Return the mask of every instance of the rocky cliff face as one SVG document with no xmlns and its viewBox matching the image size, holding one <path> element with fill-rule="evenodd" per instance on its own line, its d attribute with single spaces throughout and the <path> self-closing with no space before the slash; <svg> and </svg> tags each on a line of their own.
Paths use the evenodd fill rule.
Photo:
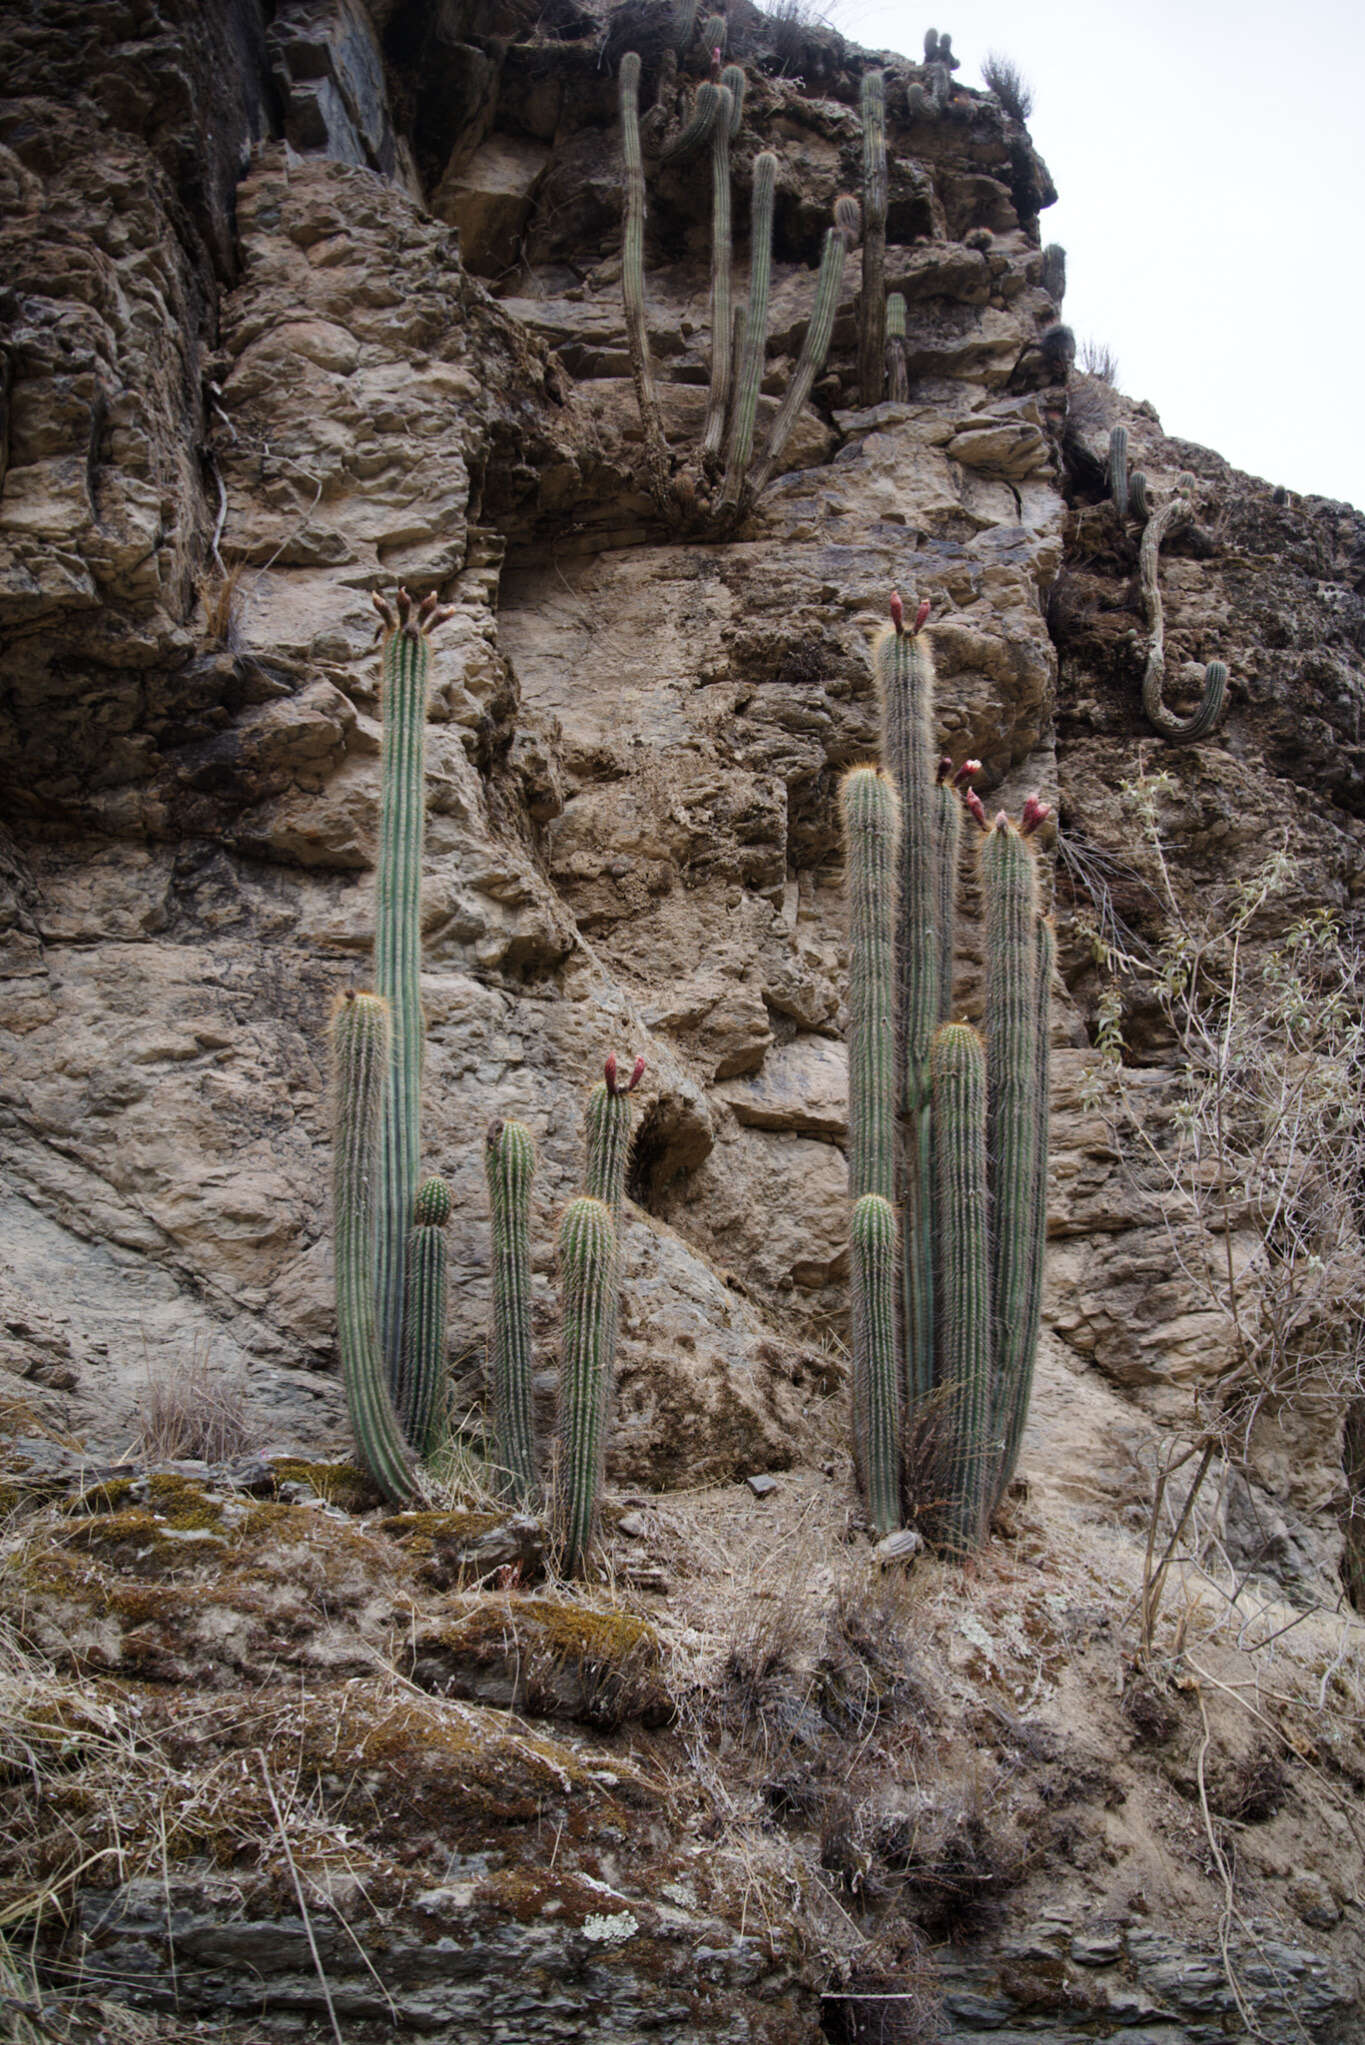
<svg viewBox="0 0 1365 2045">
<path fill-rule="evenodd" d="M 1351 915 L 1365 871 L 1360 695 L 1365 644 L 1365 524 L 1345 506 L 1286 501 L 1068 370 L 1038 244 L 1048 173 L 994 100 L 962 92 L 945 118 L 912 114 L 892 63 L 887 283 L 909 302 L 909 401 L 858 410 L 852 264 L 827 366 L 780 476 L 735 530 L 661 519 L 646 489 L 621 300 L 616 61 L 636 48 L 657 132 L 681 103 L 667 6 L 280 0 L 280 4 L 45 0 L 6 19 L 0 469 L 0 774 L 6 795 L 0 996 L 6 1397 L 108 1455 L 128 1442 L 145 1377 L 192 1355 L 246 1378 L 261 1445 L 319 1450 L 344 1438 L 330 1306 L 323 1032 L 331 998 L 368 974 L 379 745 L 370 592 L 404 580 L 459 607 L 437 645 L 424 888 L 427 1154 L 454 1186 L 452 1355 L 477 1355 L 489 1297 L 480 1134 L 497 1114 L 528 1120 L 542 1148 L 536 1314 L 550 1353 L 552 1217 L 579 1174 L 579 1100 L 609 1047 L 649 1058 L 630 1214 L 614 1479 L 647 1493 L 835 1462 L 847 1249 L 838 773 L 876 739 L 866 643 L 895 585 L 931 599 L 944 744 L 983 759 L 989 801 L 1043 791 L 1072 839 L 1140 869 L 1120 786 L 1162 758 L 1165 839 L 1187 901 L 1255 872 L 1272 829 L 1294 854 L 1277 928 L 1319 904 Z M 1086 1080 L 1099 987 L 1073 881 L 1062 878 L 1049 1329 L 1024 1469 L 1047 1526 L 1131 1526 L 1138 1479 L 1225 1361 L 1230 1332 L 1196 1277 L 1208 1232 L 1133 1186 Z M 735 166 L 737 219 L 760 148 L 779 157 L 773 320 L 763 411 L 773 410 L 810 310 L 814 262 L 835 194 L 858 183 L 860 52 L 735 7 L 729 47 L 750 78 Z M 1224 1491 L 1220 1535 L 1275 1594 L 1328 1605 L 1340 1595 L 1341 1403 L 1268 1418 Z M 1103 498 L 1104 441 L 1120 419 L 1155 490 L 1193 470 L 1199 516 L 1163 557 L 1170 669 L 1219 655 L 1233 673 L 1231 712 L 1214 742 L 1177 752 L 1144 733 L 1132 539 Z M 1175 2041 L 1207 2035 L 1196 2004 L 1160 1998 L 1172 1961 L 1100 1876 L 1113 1944 L 1083 1954 L 1024 1914 L 962 1959 L 955 2028 L 1034 2022 L 1022 1980 L 1141 1978 L 1128 2022 Z M 704 403 L 709 195 L 688 172 L 652 174 L 646 256 L 651 334 L 670 439 L 695 445 Z M 745 2036 L 755 1963 L 740 1940 L 688 2036 Z M 1151 1015 L 1127 1019 L 1160 1130 L 1171 1048 Z M 776 2039 L 812 2036 L 819 2008 L 794 1970 Z M 242 1941 L 212 1964 L 272 1973 L 295 1965 Z M 1294 1842 L 1265 1855 L 1268 1911 L 1302 1857 Z M 1330 1989 L 1310 2034 L 1342 2037 L 1350 1989 Z M 475 2005 L 418 2000 L 411 2023 L 471 2021 Z M 564 2016 L 499 2036 L 579 2036 L 572 1995 Z M 638 2035 L 638 1980 L 602 2035 Z M 145 1897 L 108 1906 L 132 1941 Z"/>
</svg>

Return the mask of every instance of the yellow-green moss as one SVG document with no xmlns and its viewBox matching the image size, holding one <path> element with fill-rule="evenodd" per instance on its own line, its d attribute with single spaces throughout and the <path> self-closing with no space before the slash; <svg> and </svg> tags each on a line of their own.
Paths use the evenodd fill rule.
<svg viewBox="0 0 1365 2045">
<path fill-rule="evenodd" d="M 415 1537 L 419 1540 L 433 1541 L 440 1538 L 447 1538 L 457 1543 L 467 1542 L 492 1531 L 505 1522 L 499 1514 L 464 1510 L 446 1511 L 412 1511 L 389 1516 L 378 1522 L 379 1530 L 396 1539 L 407 1540 Z"/>
<path fill-rule="evenodd" d="M 296 1458 L 271 1458 L 270 1467 L 277 1487 L 286 1482 L 305 1482 L 327 1503 L 341 1510 L 358 1514 L 373 1510 L 383 1502 L 373 1482 L 358 1467 L 350 1463 L 315 1463 Z"/>
</svg>

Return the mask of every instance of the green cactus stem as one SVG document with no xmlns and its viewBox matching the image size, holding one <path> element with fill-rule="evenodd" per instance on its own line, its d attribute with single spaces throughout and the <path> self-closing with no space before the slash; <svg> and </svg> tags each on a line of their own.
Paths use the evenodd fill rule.
<svg viewBox="0 0 1365 2045">
<path fill-rule="evenodd" d="M 934 868 L 936 893 L 935 915 L 937 950 L 938 1022 L 947 1022 L 952 1005 L 956 927 L 956 908 L 959 876 L 962 821 L 962 806 L 959 791 L 981 767 L 979 762 L 969 761 L 954 775 L 951 759 L 940 759 L 933 797 Z"/>
<path fill-rule="evenodd" d="M 559 1454 L 555 1506 L 561 1568 L 566 1576 L 582 1573 L 596 1530 L 614 1362 L 613 1332 L 618 1271 L 616 1236 L 609 1209 L 599 1200 L 579 1198 L 567 1207 L 558 1235 L 563 1304 L 562 1348 L 559 1396 Z"/>
<path fill-rule="evenodd" d="M 1027 1414 L 1042 1311 L 1047 1225 L 1047 1182 L 1050 1085 L 1051 992 L 1056 960 L 1056 937 L 1051 921 L 1041 916 L 1035 925 L 1036 991 L 1033 1052 L 1035 1069 L 1032 1084 L 1035 1120 L 1029 1231 L 1030 1264 L 1021 1347 L 1028 1362 L 1006 1396 L 994 1404 L 992 1424 L 997 1443 L 998 1466 L 992 1475 L 993 1491 L 987 1493 L 986 1505 L 991 1512 L 999 1505 L 1016 1469 Z"/>
<path fill-rule="evenodd" d="M 888 188 L 885 117 L 885 77 L 879 68 L 864 72 L 861 87 L 863 162 L 862 207 L 862 285 L 859 309 L 859 380 L 861 404 L 868 407 L 880 403 L 884 395 L 886 346 L 885 259 Z"/>
<path fill-rule="evenodd" d="M 1062 245 L 1053 243 L 1046 246 L 1042 253 L 1041 280 L 1042 287 L 1060 309 L 1065 297 L 1066 287 L 1066 251 Z"/>
<path fill-rule="evenodd" d="M 732 141 L 738 137 L 742 124 L 746 85 L 746 75 L 742 67 L 736 64 L 728 64 L 722 70 L 720 84 L 731 93 L 730 136 Z"/>
<path fill-rule="evenodd" d="M 907 321 L 906 303 L 902 294 L 892 292 L 886 300 L 886 382 L 887 396 L 892 402 L 903 403 L 908 402 Z"/>
<path fill-rule="evenodd" d="M 632 1095 L 645 1074 L 645 1059 L 637 1057 L 629 1082 L 620 1085 L 615 1054 L 610 1054 L 605 1061 L 604 1078 L 590 1093 L 585 1117 L 586 1143 L 585 1193 L 607 1206 L 618 1233 L 621 1225 L 626 1179 L 632 1135 Z"/>
<path fill-rule="evenodd" d="M 698 85 L 687 122 L 677 136 L 663 152 L 662 161 L 666 164 L 671 164 L 684 158 L 710 139 L 720 110 L 721 102 L 721 87 L 713 81 L 707 80 Z"/>
<path fill-rule="evenodd" d="M 992 1227 L 992 1310 L 994 1365 L 993 1444 L 1003 1445 L 1006 1414 L 1026 1410 L 1032 1375 L 1034 1326 L 1031 1313 L 1036 1262 L 1037 1182 L 1040 1117 L 1038 954 L 1038 878 L 1032 847 L 1002 812 L 981 842 L 980 871 L 985 928 L 985 1031 L 989 1096 L 988 1141 Z"/>
<path fill-rule="evenodd" d="M 621 113 L 625 204 L 622 264 L 622 287 L 629 351 L 644 440 L 646 466 L 652 495 L 662 509 L 669 504 L 669 460 L 649 353 L 644 276 L 645 180 L 639 122 L 640 58 L 634 51 L 622 58 L 619 83 Z"/>
<path fill-rule="evenodd" d="M 856 248 L 861 237 L 862 227 L 862 210 L 860 201 L 851 194 L 839 194 L 832 209 L 833 225 L 844 237 L 849 252 Z"/>
<path fill-rule="evenodd" d="M 391 1067 L 385 1090 L 379 1158 L 377 1298 L 381 1344 L 392 1386 L 397 1383 L 401 1368 L 405 1252 L 412 1198 L 418 1182 L 424 1028 L 420 1004 L 420 891 L 425 813 L 424 754 L 430 635 L 454 610 L 440 607 L 433 593 L 417 603 L 401 588 L 393 604 L 377 595 L 372 599 L 383 623 L 381 784 L 376 898 L 375 973 L 377 994 L 389 1005 L 392 1033 Z"/>
<path fill-rule="evenodd" d="M 749 285 L 742 350 L 737 350 L 739 365 L 721 503 L 732 507 L 739 504 L 752 451 L 755 422 L 765 363 L 771 271 L 772 232 L 777 158 L 766 150 L 755 159 L 752 188 Z"/>
<path fill-rule="evenodd" d="M 890 778 L 878 767 L 859 767 L 845 775 L 840 792 L 846 855 L 850 952 L 848 1055 L 849 1063 L 849 1180 L 852 1199 L 875 1193 L 887 1202 L 895 1198 L 898 1106 L 895 950 L 900 804 Z"/>
<path fill-rule="evenodd" d="M 896 935 L 898 1050 L 905 1152 L 903 1285 L 905 1289 L 905 1357 L 907 1414 L 914 1416 L 932 1392 L 934 1380 L 932 1217 L 932 1160 L 930 1144 L 930 1048 L 940 1015 L 940 952 L 937 928 L 939 846 L 935 818 L 934 672 L 929 645 L 921 635 L 924 607 L 913 630 L 906 629 L 899 595 L 892 599 L 892 622 L 874 642 L 873 659 L 881 711 L 882 755 L 900 803 L 901 839 Z"/>
<path fill-rule="evenodd" d="M 1128 483 L 1130 509 L 1135 517 L 1145 522 L 1150 515 L 1148 496 L 1148 481 L 1144 472 L 1136 471 L 1129 476 Z"/>
<path fill-rule="evenodd" d="M 403 1351 L 398 1404 L 405 1435 L 425 1460 L 439 1448 L 448 1431 L 446 1352 L 447 1293 L 447 1248 L 445 1230 L 451 1211 L 451 1194 L 443 1178 L 431 1177 L 422 1182 L 414 1198 L 412 1220 L 406 1244 Z"/>
<path fill-rule="evenodd" d="M 991 1268 L 988 1219 L 986 1051 L 975 1030 L 964 1023 L 945 1023 L 936 1033 L 931 1054 L 932 1114 L 936 1235 L 937 1375 L 945 1418 L 941 1545 L 960 1560 L 982 1543 L 987 1480 L 994 1475 L 990 1435 L 992 1421 Z"/>
<path fill-rule="evenodd" d="M 901 1400 L 896 1344 L 896 1218 L 888 1199 L 870 1192 L 855 1202 L 850 1224 L 851 1315 L 855 1458 L 869 1516 L 879 1538 L 892 1532 L 900 1525 L 900 1422 Z"/>
<path fill-rule="evenodd" d="M 701 39 L 703 48 L 710 57 L 717 50 L 723 57 L 727 46 L 728 28 L 725 15 L 714 13 L 704 18 Z"/>
<path fill-rule="evenodd" d="M 928 64 L 936 61 L 938 56 L 939 37 L 938 32 L 935 28 L 928 28 L 924 36 L 924 62 Z"/>
<path fill-rule="evenodd" d="M 1149 639 L 1142 686 L 1143 711 L 1155 730 L 1171 743 L 1192 743 L 1213 733 L 1221 720 L 1226 703 L 1227 668 L 1220 660 L 1207 664 L 1201 701 L 1189 717 L 1182 719 L 1164 706 L 1163 695 L 1165 662 L 1164 613 L 1159 584 L 1159 549 L 1168 532 L 1190 521 L 1193 507 L 1188 492 L 1195 486 L 1192 476 L 1179 476 L 1172 498 L 1148 517 L 1139 547 L 1139 574 Z"/>
<path fill-rule="evenodd" d="M 1117 423 L 1111 430 L 1108 446 L 1108 474 L 1111 498 L 1121 517 L 1127 517 L 1129 500 L 1128 437 L 1126 427 Z"/>
<path fill-rule="evenodd" d="M 780 460 L 826 356 L 833 331 L 849 243 L 845 233 L 833 226 L 825 237 L 813 311 L 805 333 L 796 368 L 771 427 L 765 449 L 752 475 L 751 489 L 753 496 L 761 494 Z"/>
<path fill-rule="evenodd" d="M 733 99 L 728 86 L 720 86 L 720 105 L 712 130 L 712 217 L 710 314 L 711 336 L 711 367 L 709 396 L 701 450 L 704 463 L 716 461 L 722 448 L 731 381 L 732 311 L 731 299 L 732 257 L 730 152 Z"/>
<path fill-rule="evenodd" d="M 498 1120 L 489 1127 L 485 1147 L 485 1170 L 492 1222 L 493 1300 L 488 1370 L 495 1460 L 510 1496 L 524 1507 L 534 1503 L 538 1488 L 533 1399 L 532 1293 L 530 1219 L 536 1156 L 531 1132 L 519 1122 Z"/>
<path fill-rule="evenodd" d="M 402 1506 L 421 1496 L 414 1461 L 394 1407 L 378 1332 L 373 1262 L 375 1219 L 373 1197 L 385 1089 L 391 1064 L 391 1020 L 387 1003 L 374 994 L 346 995 L 332 1016 L 334 1131 L 335 1276 L 338 1341 L 349 1414 L 359 1459 L 389 1503 Z"/>
<path fill-rule="evenodd" d="M 691 46 L 695 36 L 698 11 L 698 0 L 676 0 L 672 18 L 672 45 L 677 57 L 685 56 Z"/>
</svg>

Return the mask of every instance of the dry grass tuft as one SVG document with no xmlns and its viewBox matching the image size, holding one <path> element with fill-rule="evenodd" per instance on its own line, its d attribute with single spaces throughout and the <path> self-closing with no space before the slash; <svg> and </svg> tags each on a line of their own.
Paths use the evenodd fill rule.
<svg viewBox="0 0 1365 2045">
<path fill-rule="evenodd" d="M 210 1463 L 222 1462 L 250 1450 L 255 1437 L 244 1378 L 195 1353 L 184 1365 L 149 1370 L 137 1407 L 138 1433 L 133 1452 L 148 1462 L 199 1460 Z"/>
<path fill-rule="evenodd" d="M 241 606 L 240 585 L 245 563 L 236 562 L 220 574 L 205 572 L 197 582 L 196 591 L 204 616 L 204 635 L 208 644 L 215 649 L 232 649 L 237 643 Z"/>
</svg>

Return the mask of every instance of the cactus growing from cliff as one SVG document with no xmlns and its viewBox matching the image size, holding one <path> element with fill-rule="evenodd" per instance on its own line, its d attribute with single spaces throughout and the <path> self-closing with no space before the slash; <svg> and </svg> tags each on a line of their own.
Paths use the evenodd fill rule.
<svg viewBox="0 0 1365 2045">
<path fill-rule="evenodd" d="M 854 1204 L 850 1227 L 852 1367 L 855 1455 L 871 1521 L 879 1537 L 892 1532 L 900 1524 L 901 1392 L 896 1343 L 896 1220 L 890 1202 L 878 1193 L 867 1193 Z"/>
<path fill-rule="evenodd" d="M 596 1529 L 614 1361 L 615 1304 L 618 1278 L 617 1236 L 609 1209 L 600 1201 L 585 1197 L 574 1200 L 565 1211 L 558 1235 L 563 1309 L 555 1515 L 560 1548 L 560 1566 L 567 1576 L 582 1573 Z"/>
<path fill-rule="evenodd" d="M 1126 428 L 1121 424 L 1116 424 L 1111 430 L 1108 446 L 1108 475 L 1111 498 L 1121 517 L 1127 517 L 1129 502 L 1128 440 Z"/>
<path fill-rule="evenodd" d="M 336 1298 L 339 1348 L 351 1424 L 361 1462 L 390 1504 L 405 1505 L 420 1494 L 413 1460 L 395 1409 L 379 1335 L 374 1268 L 374 1189 L 384 1098 L 391 1060 L 391 1021 L 387 1003 L 371 993 L 343 997 L 332 1018 L 334 1122 L 333 1170 Z"/>
<path fill-rule="evenodd" d="M 749 284 L 743 344 L 740 352 L 722 502 L 730 507 L 739 504 L 752 450 L 755 422 L 765 362 L 771 270 L 772 228 L 777 158 L 765 150 L 755 160 L 752 187 Z"/>
<path fill-rule="evenodd" d="M 651 493 L 662 509 L 669 502 L 669 461 L 649 354 L 643 263 L 645 207 L 645 183 L 639 121 L 640 58 L 632 51 L 623 57 L 619 75 L 624 166 L 625 210 L 622 266 L 623 294 L 629 352 L 640 414 Z"/>
<path fill-rule="evenodd" d="M 816 288 L 815 302 L 792 378 L 771 427 L 764 452 L 753 474 L 751 488 L 755 496 L 763 490 L 782 456 L 815 379 L 824 363 L 834 326 L 843 274 L 850 243 L 847 229 L 836 225 L 826 233 Z M 836 215 L 841 202 L 836 200 Z"/>
<path fill-rule="evenodd" d="M 451 1195 L 445 1180 L 434 1176 L 423 1181 L 415 1196 L 405 1255 L 405 1300 L 399 1410 L 406 1436 L 419 1455 L 427 1459 L 437 1450 L 447 1431 L 446 1392 L 447 1252 L 445 1230 L 451 1214 Z"/>
<path fill-rule="evenodd" d="M 1041 280 L 1042 287 L 1060 309 L 1065 297 L 1066 287 L 1066 251 L 1062 245 L 1053 243 L 1046 246 L 1042 253 Z"/>
<path fill-rule="evenodd" d="M 860 97 L 863 151 L 862 216 L 863 263 L 859 315 L 859 380 L 861 404 L 868 407 L 880 403 L 884 394 L 886 341 L 885 258 L 888 187 L 885 118 L 885 81 L 883 71 L 872 68 L 863 74 Z"/>
<path fill-rule="evenodd" d="M 493 1301 L 488 1373 L 495 1463 L 511 1496 L 522 1506 L 531 1505 L 537 1493 L 537 1463 L 533 1410 L 530 1210 L 536 1158 L 530 1130 L 515 1120 L 497 1120 L 490 1126 L 485 1145 L 485 1170 L 491 1212 Z"/>
<path fill-rule="evenodd" d="M 1225 707 L 1228 672 L 1224 663 L 1215 659 L 1207 664 L 1200 702 L 1186 719 L 1167 709 L 1163 700 L 1165 660 L 1164 610 L 1159 585 L 1159 550 L 1168 531 L 1188 522 L 1192 515 L 1191 493 L 1196 479 L 1182 472 L 1171 498 L 1147 517 L 1139 547 L 1139 577 L 1149 638 L 1142 685 L 1143 710 L 1154 729 L 1171 743 L 1193 743 L 1209 735 L 1219 726 Z"/>
<path fill-rule="evenodd" d="M 702 441 L 702 461 L 709 462 L 718 458 L 722 446 L 731 379 L 732 317 L 731 299 L 732 251 L 730 146 L 734 99 L 728 85 L 720 87 L 720 103 L 711 133 L 712 155 L 712 222 L 710 316 L 711 338 L 711 366 L 708 402 Z"/>
</svg>

